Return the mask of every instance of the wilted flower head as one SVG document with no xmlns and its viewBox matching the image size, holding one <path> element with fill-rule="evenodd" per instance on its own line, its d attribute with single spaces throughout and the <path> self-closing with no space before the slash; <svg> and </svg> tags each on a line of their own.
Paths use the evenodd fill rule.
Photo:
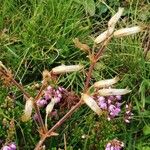
<svg viewBox="0 0 150 150">
<path fill-rule="evenodd" d="M 122 150 L 123 146 L 124 148 L 124 143 L 118 140 L 114 139 L 114 140 L 108 142 L 106 146 L 105 150 Z"/>
<path fill-rule="evenodd" d="M 107 89 L 100 89 L 98 92 L 100 96 L 105 96 L 118 95 L 124 95 L 130 92 L 131 92 L 131 90 L 125 89 L 114 89 L 111 88 Z"/>
<path fill-rule="evenodd" d="M 102 113 L 101 109 L 99 107 L 93 98 L 86 94 L 82 94 L 82 97 L 81 98 L 92 110 L 99 115 L 103 114 Z"/>
<path fill-rule="evenodd" d="M 82 69 L 84 67 L 81 65 L 71 65 L 65 66 L 67 65 L 60 65 L 62 66 L 58 66 L 52 69 L 52 73 L 57 74 L 66 73 L 78 71 Z"/>
<path fill-rule="evenodd" d="M 108 30 L 110 28 L 114 29 L 116 24 L 120 18 L 123 12 L 124 8 L 120 8 L 119 6 L 118 12 L 109 20 L 108 25 Z"/>
<path fill-rule="evenodd" d="M 121 37 L 130 35 L 135 34 L 142 31 L 142 28 L 139 26 L 134 26 L 136 27 L 127 28 L 123 28 L 118 30 L 114 32 L 114 37 Z"/>
<path fill-rule="evenodd" d="M 30 98 L 26 100 L 25 108 L 24 111 L 24 115 L 22 117 L 22 121 L 25 122 L 29 120 L 31 116 L 33 107 L 33 98 Z"/>
<path fill-rule="evenodd" d="M 107 30 L 105 31 L 98 36 L 96 38 L 94 41 L 97 45 L 98 44 L 102 42 L 107 39 L 110 34 L 111 32 L 112 35 L 112 32 L 109 31 L 111 30 Z"/>
<path fill-rule="evenodd" d="M 107 30 L 102 33 L 97 37 L 95 37 L 97 38 L 93 41 L 98 44 L 102 42 L 107 39 L 111 34 L 112 36 L 113 31 L 114 33 L 115 26 L 121 16 L 123 12 L 123 8 L 119 8 L 117 13 L 109 20 L 108 25 L 108 30 Z"/>
<path fill-rule="evenodd" d="M 97 88 L 102 88 L 109 87 L 114 84 L 118 82 L 119 81 L 119 77 L 114 77 L 116 78 L 110 79 L 102 80 L 94 83 L 94 87 Z"/>
</svg>

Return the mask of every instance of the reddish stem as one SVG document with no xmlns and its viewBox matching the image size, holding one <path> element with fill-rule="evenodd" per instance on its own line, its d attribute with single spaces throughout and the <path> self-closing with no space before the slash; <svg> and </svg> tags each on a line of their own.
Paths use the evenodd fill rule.
<svg viewBox="0 0 150 150">
<path fill-rule="evenodd" d="M 43 120 L 41 116 L 40 111 L 35 101 L 34 102 L 34 107 L 39 119 L 39 123 L 41 128 L 44 134 L 45 132 L 46 134 L 46 128 L 45 128 Z M 13 84 L 17 87 L 19 88 L 17 89 L 21 89 L 19 90 L 23 93 L 26 98 L 30 98 L 31 97 L 30 94 L 25 91 L 23 86 L 16 81 L 12 76 L 11 79 L 11 80 Z M 8 75 L 5 71 L 1 70 L 0 70 L 5 76 L 9 76 Z M 38 98 L 40 95 L 41 91 L 40 89 L 40 92 L 36 95 L 39 95 L 35 97 Z"/>
<path fill-rule="evenodd" d="M 45 140 L 46 138 L 50 136 L 51 133 L 55 130 L 64 122 L 79 108 L 82 104 L 82 100 L 80 100 L 77 104 L 70 109 L 68 113 L 59 120 L 48 132 L 44 135 L 43 136 L 40 140 L 36 146 L 34 150 L 39 150 L 42 144 Z"/>
<path fill-rule="evenodd" d="M 73 106 L 71 110 L 56 123 L 48 132 L 44 135 L 43 136 L 40 140 L 36 146 L 34 150 L 39 150 L 41 146 L 48 136 L 55 130 L 63 124 L 61 123 L 63 123 L 79 108 L 83 103 L 81 99 L 75 106 Z M 99 50 L 96 55 L 97 56 L 94 56 L 89 69 L 86 80 L 84 90 L 84 92 L 87 92 L 90 82 L 90 77 L 91 79 L 92 72 L 94 68 L 96 63 L 100 58 L 100 57 L 103 53 L 110 39 L 109 37 L 103 44 L 103 45 Z"/>
</svg>

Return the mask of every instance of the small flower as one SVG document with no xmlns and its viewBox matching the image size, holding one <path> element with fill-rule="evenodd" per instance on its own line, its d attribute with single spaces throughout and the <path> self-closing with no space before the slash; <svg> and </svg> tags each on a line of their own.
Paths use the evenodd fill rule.
<svg viewBox="0 0 150 150">
<path fill-rule="evenodd" d="M 16 145 L 13 143 L 12 143 L 8 146 L 12 149 L 10 150 L 16 150 Z"/>
<path fill-rule="evenodd" d="M 101 109 L 107 109 L 107 104 L 104 97 L 99 97 L 98 100 L 98 104 Z"/>
<path fill-rule="evenodd" d="M 116 77 L 112 79 L 110 79 L 102 80 L 94 83 L 94 87 L 96 88 L 100 88 L 109 87 L 114 84 L 118 82 L 120 80 L 118 79 L 120 78 Z"/>
<path fill-rule="evenodd" d="M 134 26 L 136 27 L 127 28 L 123 28 L 118 30 L 114 32 L 114 36 L 117 37 L 121 37 L 130 35 L 135 34 L 142 31 L 142 28 L 139 26 Z"/>
<path fill-rule="evenodd" d="M 47 103 L 48 102 L 44 99 L 40 99 L 37 101 L 37 105 L 40 107 L 44 107 Z"/>
<path fill-rule="evenodd" d="M 102 113 L 101 109 L 100 108 L 95 101 L 95 100 L 88 95 L 86 94 L 82 94 L 82 97 L 81 98 L 92 110 L 99 115 L 103 114 Z"/>
<path fill-rule="evenodd" d="M 121 100 L 122 96 L 121 98 L 121 95 L 116 95 L 116 99 L 118 100 Z"/>
<path fill-rule="evenodd" d="M 59 66 L 58 66 L 52 69 L 52 73 L 56 74 L 67 73 L 81 70 L 83 67 L 82 65 L 71 65 L 69 66 L 63 65 Z"/>
<path fill-rule="evenodd" d="M 17 149 L 15 143 L 11 143 L 2 147 L 2 150 L 16 150 Z"/>
<path fill-rule="evenodd" d="M 117 95 L 124 95 L 130 92 L 131 92 L 131 90 L 125 89 L 113 89 L 109 88 L 111 89 L 101 89 L 98 91 L 99 95 L 104 96 Z"/>
</svg>

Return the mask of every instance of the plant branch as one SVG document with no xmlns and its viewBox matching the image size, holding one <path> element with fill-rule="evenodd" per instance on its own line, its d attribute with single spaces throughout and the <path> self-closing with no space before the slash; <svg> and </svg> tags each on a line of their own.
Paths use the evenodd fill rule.
<svg viewBox="0 0 150 150">
<path fill-rule="evenodd" d="M 69 112 L 58 121 L 45 135 L 42 136 L 44 137 L 41 137 L 40 141 L 39 141 L 34 150 L 39 150 L 43 143 L 46 139 L 46 138 L 50 136 L 53 131 L 54 131 L 59 127 L 74 113 L 83 103 L 83 102 L 81 99 L 76 105 L 71 108 L 71 110 L 69 110 Z M 85 83 L 84 92 L 87 92 L 90 82 L 90 77 L 91 79 L 92 72 L 95 66 L 95 65 L 100 58 L 100 57 L 103 53 L 107 45 L 111 38 L 108 38 L 103 44 L 102 46 L 97 53 L 93 58 L 93 60 L 91 62 L 87 76 Z"/>
<path fill-rule="evenodd" d="M 34 104 L 33 102 L 35 111 L 37 114 L 39 119 L 39 123 L 43 133 L 46 133 L 46 128 L 45 128 L 43 120 L 41 116 L 40 111 L 36 103 L 36 101 L 34 101 Z M 20 90 L 24 95 L 27 99 L 31 97 L 30 94 L 25 91 L 23 86 L 16 81 L 12 76 L 10 79 L 13 84 L 19 89 L 20 89 Z M 0 68 L 1 73 L 5 76 L 7 77 L 10 76 L 6 73 L 8 72 L 6 72 L 1 69 Z M 39 98 L 39 97 L 41 94 L 41 90 L 40 90 L 35 99 Z"/>
<path fill-rule="evenodd" d="M 41 146 L 47 137 L 49 137 L 53 131 L 57 129 L 58 127 L 62 125 L 62 123 L 63 123 L 77 110 L 82 104 L 82 100 L 80 100 L 77 104 L 70 109 L 68 113 L 59 120 L 48 132 L 44 135 L 43 136 L 40 140 L 36 146 L 34 150 L 39 150 Z"/>
</svg>

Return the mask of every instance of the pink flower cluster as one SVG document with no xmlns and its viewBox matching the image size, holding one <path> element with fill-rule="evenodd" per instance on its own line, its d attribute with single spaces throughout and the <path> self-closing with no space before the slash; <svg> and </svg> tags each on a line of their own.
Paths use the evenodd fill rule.
<svg viewBox="0 0 150 150">
<path fill-rule="evenodd" d="M 49 103 L 52 98 L 55 98 L 56 103 L 59 103 L 61 101 L 62 95 L 62 93 L 66 90 L 64 88 L 60 87 L 59 87 L 56 89 L 52 88 L 54 87 L 48 86 L 46 90 L 44 92 L 44 96 L 40 99 L 37 101 L 37 105 L 40 107 L 44 107 L 45 106 Z"/>
<path fill-rule="evenodd" d="M 17 149 L 15 143 L 11 143 L 8 145 L 6 145 L 2 147 L 2 150 L 16 150 Z"/>
<path fill-rule="evenodd" d="M 105 150 L 122 150 L 124 146 L 124 143 L 118 140 L 115 139 L 113 140 L 108 143 L 107 144 Z"/>
<path fill-rule="evenodd" d="M 121 99 L 121 96 L 120 95 L 118 96 L 109 96 L 105 97 L 101 96 L 96 97 L 98 98 L 98 104 L 101 109 L 108 112 L 108 120 L 110 120 L 115 117 L 118 116 L 118 115 L 121 111 L 121 101 L 120 103 Z"/>
</svg>

